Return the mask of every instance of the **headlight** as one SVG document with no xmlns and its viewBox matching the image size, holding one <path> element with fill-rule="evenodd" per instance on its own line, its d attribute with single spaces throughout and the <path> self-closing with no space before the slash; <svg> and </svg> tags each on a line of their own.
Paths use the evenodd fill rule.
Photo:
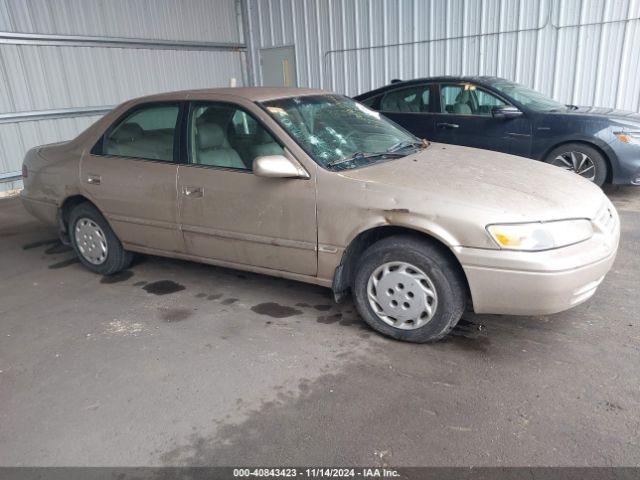
<svg viewBox="0 0 640 480">
<path fill-rule="evenodd" d="M 614 135 L 621 141 L 628 144 L 640 145 L 640 132 L 618 132 Z"/>
<path fill-rule="evenodd" d="M 487 226 L 487 230 L 499 247 L 503 249 L 531 251 L 537 251 L 553 249 L 581 242 L 591 238 L 593 231 L 591 221 L 584 219 L 570 220 L 517 224 L 491 225 Z"/>
</svg>

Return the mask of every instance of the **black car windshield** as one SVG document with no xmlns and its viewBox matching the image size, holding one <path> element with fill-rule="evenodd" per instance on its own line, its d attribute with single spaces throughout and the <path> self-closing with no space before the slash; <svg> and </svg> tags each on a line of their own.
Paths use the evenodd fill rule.
<svg viewBox="0 0 640 480">
<path fill-rule="evenodd" d="M 493 82 L 492 86 L 504 94 L 509 96 L 524 106 L 532 110 L 542 112 L 563 111 L 567 110 L 568 106 L 552 99 L 541 93 L 528 88 L 523 85 L 507 81 Z"/>
<path fill-rule="evenodd" d="M 339 170 L 363 166 L 381 160 L 405 156 L 425 146 L 419 139 L 385 118 L 378 113 L 351 99 L 338 95 L 311 95 L 266 101 L 262 104 L 270 114 L 313 159 L 322 166 Z"/>
</svg>

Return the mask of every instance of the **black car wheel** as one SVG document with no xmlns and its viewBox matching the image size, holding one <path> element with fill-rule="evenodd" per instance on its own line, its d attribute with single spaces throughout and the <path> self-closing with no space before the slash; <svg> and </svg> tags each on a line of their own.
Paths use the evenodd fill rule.
<svg viewBox="0 0 640 480">
<path fill-rule="evenodd" d="M 399 340 L 418 343 L 437 341 L 447 335 L 459 321 L 465 309 L 465 280 L 453 260 L 439 246 L 425 240 L 411 236 L 394 236 L 376 242 L 364 252 L 358 263 L 352 288 L 356 306 L 361 316 L 372 328 L 385 335 Z"/>
<path fill-rule="evenodd" d="M 72 210 L 69 217 L 69 236 L 73 247 L 82 264 L 90 270 L 103 275 L 111 275 L 129 267 L 133 257 L 132 253 L 125 250 L 106 220 L 94 206 L 88 203 L 81 203 Z"/>
<path fill-rule="evenodd" d="M 579 143 L 569 143 L 560 146 L 552 150 L 545 159 L 545 162 L 575 173 L 591 181 L 597 185 L 602 186 L 607 178 L 608 172 L 608 168 L 606 160 L 600 152 L 594 148 L 588 145 Z"/>
</svg>

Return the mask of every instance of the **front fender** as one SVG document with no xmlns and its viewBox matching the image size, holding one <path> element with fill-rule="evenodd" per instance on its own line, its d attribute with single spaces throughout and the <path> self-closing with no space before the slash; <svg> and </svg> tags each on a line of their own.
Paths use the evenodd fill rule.
<svg viewBox="0 0 640 480">
<path fill-rule="evenodd" d="M 396 209 L 380 210 L 377 215 L 369 215 L 365 221 L 354 226 L 346 239 L 345 248 L 353 242 L 355 238 L 363 233 L 377 228 L 386 227 L 395 227 L 402 228 L 424 234 L 434 238 L 450 248 L 461 245 L 459 239 L 451 232 L 440 224 L 431 216 L 422 214 L 405 209 Z"/>
</svg>

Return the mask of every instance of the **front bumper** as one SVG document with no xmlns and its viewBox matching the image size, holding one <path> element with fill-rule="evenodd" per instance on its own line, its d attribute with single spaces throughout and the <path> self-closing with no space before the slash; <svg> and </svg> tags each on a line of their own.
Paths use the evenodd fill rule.
<svg viewBox="0 0 640 480">
<path fill-rule="evenodd" d="M 631 145 L 625 144 L 616 139 L 609 146 L 611 150 L 609 157 L 613 164 L 612 180 L 612 184 L 623 185 L 640 185 L 640 148 L 636 145 Z"/>
<path fill-rule="evenodd" d="M 455 252 L 462 265 L 470 287 L 474 311 L 478 313 L 518 315 L 543 315 L 557 313 L 573 307 L 589 299 L 613 264 L 616 256 L 620 233 L 619 219 L 614 207 L 607 203 L 612 215 L 608 224 L 604 225 L 594 221 L 596 230 L 592 238 L 584 242 L 563 248 L 541 252 L 521 252 L 502 250 L 492 250 L 458 247 Z"/>
</svg>

